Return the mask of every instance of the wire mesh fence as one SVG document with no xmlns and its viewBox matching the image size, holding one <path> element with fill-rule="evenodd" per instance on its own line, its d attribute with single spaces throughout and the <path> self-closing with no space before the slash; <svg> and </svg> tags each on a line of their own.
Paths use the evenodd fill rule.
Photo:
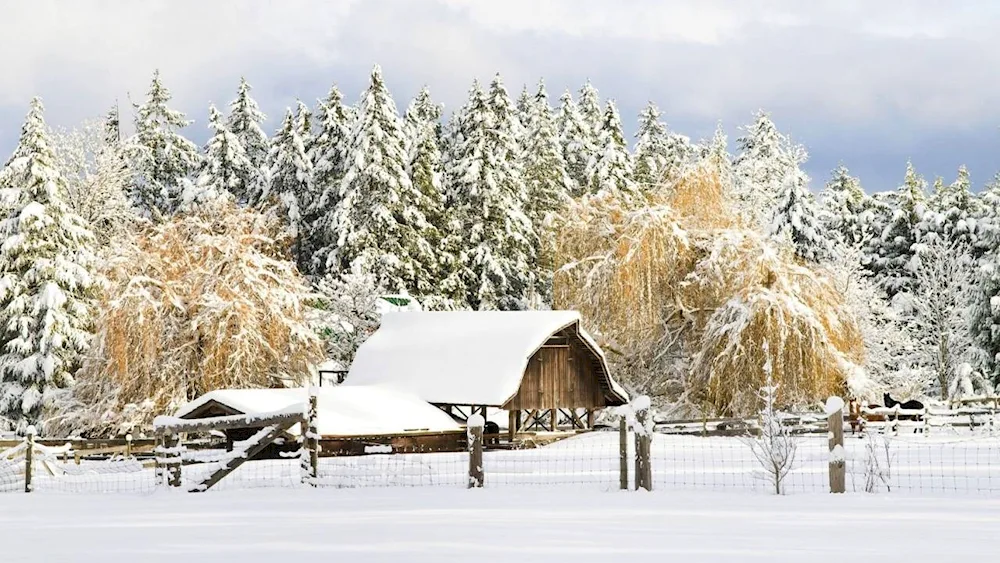
<svg viewBox="0 0 1000 563">
<path fill-rule="evenodd" d="M 976 431 L 937 428 L 930 432 L 897 431 L 884 427 L 846 435 L 843 449 L 847 491 L 860 493 L 1000 495 L 1000 436 L 987 425 Z M 322 452 L 314 479 L 304 467 L 304 449 L 291 449 L 249 460 L 217 482 L 209 491 L 314 486 L 322 488 L 427 487 L 465 488 L 470 483 L 470 452 L 447 451 L 400 453 L 382 445 L 365 446 L 363 455 L 346 455 L 342 452 Z M 636 434 L 627 432 L 623 443 L 618 431 L 593 431 L 553 440 L 485 450 L 482 461 L 485 488 L 566 486 L 594 490 L 621 489 L 624 463 L 626 488 L 635 488 L 636 458 Z M 753 452 L 751 437 L 674 435 L 655 433 L 649 453 L 653 490 L 695 490 L 775 493 L 774 479 Z M 165 473 L 156 469 L 158 459 L 150 454 L 89 454 L 72 446 L 46 447 L 35 444 L 31 461 L 31 491 L 53 493 L 118 493 L 149 494 L 167 485 Z M 794 435 L 794 454 L 781 484 L 782 494 L 829 493 L 830 444 L 825 433 Z M 234 455 L 224 444 L 180 444 L 181 490 L 195 490 Z M 27 467 L 26 442 L 0 452 L 0 492 L 25 492 Z"/>
</svg>

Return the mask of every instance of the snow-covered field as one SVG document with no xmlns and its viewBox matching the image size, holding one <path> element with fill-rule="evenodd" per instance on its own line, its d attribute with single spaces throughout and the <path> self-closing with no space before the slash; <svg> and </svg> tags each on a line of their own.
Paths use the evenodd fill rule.
<svg viewBox="0 0 1000 563">
<path fill-rule="evenodd" d="M 849 494 L 773 496 L 733 493 L 571 491 L 566 489 L 467 490 L 432 488 L 394 488 L 373 490 L 347 489 L 232 491 L 198 495 L 160 491 L 150 496 L 110 495 L 6 495 L 0 499 L 0 559 L 6 563 L 113 562 L 173 563 L 184 561 L 271 563 L 278 561 L 336 561 L 356 563 L 375 561 L 437 562 L 447 560 L 516 561 L 529 557 L 573 561 L 682 561 L 686 563 L 896 561 L 917 562 L 986 561 L 996 552 L 995 537 L 1000 525 L 1000 501 L 990 499 Z"/>
</svg>

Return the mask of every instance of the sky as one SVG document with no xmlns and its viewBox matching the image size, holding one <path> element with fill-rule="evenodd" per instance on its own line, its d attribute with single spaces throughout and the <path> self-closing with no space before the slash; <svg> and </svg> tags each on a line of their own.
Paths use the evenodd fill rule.
<svg viewBox="0 0 1000 563">
<path fill-rule="evenodd" d="M 870 192 L 896 188 L 910 159 L 925 177 L 952 180 L 959 165 L 966 164 L 978 188 L 1000 171 L 1000 21 L 1000 2 L 989 0 L 557 0 L 263 0 L 30 1 L 0 0 L 0 52 L 7 53 L 0 68 L 0 154 L 12 152 L 31 96 L 42 96 L 50 125 L 68 127 L 103 114 L 117 102 L 125 115 L 131 113 L 130 102 L 142 100 L 154 69 L 159 68 L 177 107 L 195 121 L 184 133 L 200 144 L 207 140 L 207 105 L 225 106 L 233 98 L 241 75 L 251 81 L 254 95 L 269 117 L 265 130 L 276 129 L 284 109 L 300 98 L 312 106 L 335 82 L 352 103 L 365 87 L 371 66 L 378 63 L 401 110 L 424 84 L 449 112 L 462 104 L 473 78 L 488 81 L 499 71 L 512 94 L 543 77 L 553 101 L 567 88 L 575 92 L 587 79 L 618 104 L 629 136 L 634 133 L 637 112 L 651 99 L 660 107 L 670 128 L 697 140 L 710 137 L 720 121 L 730 136 L 730 148 L 758 108 L 768 111 L 780 129 L 810 151 L 806 169 L 817 188 L 840 162 L 848 166 Z"/>
</svg>

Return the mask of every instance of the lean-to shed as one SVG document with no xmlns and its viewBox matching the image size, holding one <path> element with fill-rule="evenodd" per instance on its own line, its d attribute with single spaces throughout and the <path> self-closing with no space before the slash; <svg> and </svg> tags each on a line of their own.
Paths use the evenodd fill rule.
<svg viewBox="0 0 1000 563">
<path fill-rule="evenodd" d="M 579 313 L 572 311 L 450 311 L 446 312 L 397 312 L 384 314 L 380 328 L 360 347 L 343 386 L 379 385 L 409 392 L 459 418 L 493 407 L 509 410 L 511 432 L 522 429 L 588 428 L 592 426 L 595 410 L 628 402 L 627 392 L 612 378 L 603 352 L 581 326 Z"/>
</svg>

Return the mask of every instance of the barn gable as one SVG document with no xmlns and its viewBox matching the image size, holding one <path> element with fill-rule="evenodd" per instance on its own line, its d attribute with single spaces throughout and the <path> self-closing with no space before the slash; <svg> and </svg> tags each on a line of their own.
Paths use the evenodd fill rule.
<svg viewBox="0 0 1000 563">
<path fill-rule="evenodd" d="M 580 315 L 574 311 L 450 311 L 386 313 L 383 317 L 381 326 L 359 349 L 344 385 L 381 385 L 409 392 L 430 403 L 441 405 L 471 405 L 499 407 L 512 410 L 565 407 L 597 407 L 622 404 L 628 400 L 627 393 L 611 378 L 605 357 L 594 341 L 580 326 Z"/>
</svg>

